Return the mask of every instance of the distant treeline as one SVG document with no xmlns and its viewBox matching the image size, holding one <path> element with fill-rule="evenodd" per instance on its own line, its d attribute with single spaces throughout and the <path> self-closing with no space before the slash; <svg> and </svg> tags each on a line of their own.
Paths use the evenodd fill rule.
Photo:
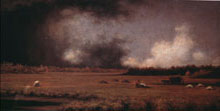
<svg viewBox="0 0 220 111">
<path fill-rule="evenodd" d="M 220 78 L 219 75 L 220 77 L 220 66 L 214 66 L 210 65 L 202 66 L 189 65 L 185 66 L 178 67 L 162 68 L 149 67 L 143 68 L 130 68 L 129 67 L 128 72 L 124 73 L 124 75 L 155 75 L 153 76 L 158 75 L 182 75 L 193 76 L 191 77 L 196 76 L 205 76 L 209 75 L 211 77 L 216 77 Z"/>
<path fill-rule="evenodd" d="M 65 67 L 49 66 L 42 66 L 44 65 L 36 66 L 29 66 L 20 64 L 6 63 L 1 63 L 0 66 L 1 64 L 0 72 L 1 72 L 0 74 L 7 73 L 19 73 L 17 74 L 24 73 L 31 74 L 35 73 L 36 75 L 36 73 L 53 72 L 98 72 L 102 73 L 109 72 L 117 72 L 122 73 L 126 71 L 125 69 L 111 69 L 101 68 L 97 68 L 81 67 L 83 68 L 75 67 Z"/>
</svg>

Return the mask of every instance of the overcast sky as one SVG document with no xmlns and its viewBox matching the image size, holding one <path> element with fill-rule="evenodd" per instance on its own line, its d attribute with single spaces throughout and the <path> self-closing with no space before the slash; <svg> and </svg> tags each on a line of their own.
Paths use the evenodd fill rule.
<svg viewBox="0 0 220 111">
<path fill-rule="evenodd" d="M 122 66 L 137 67 L 162 67 L 179 66 L 191 64 L 200 65 L 206 65 L 211 64 L 216 65 L 220 65 L 220 49 L 219 45 L 220 41 L 220 2 L 189 1 L 175 0 L 86 0 L 23 0 L 2 0 L 1 19 L 1 60 L 5 61 L 36 65 L 42 64 L 47 65 L 69 65 L 99 67 L 118 67 Z"/>
</svg>

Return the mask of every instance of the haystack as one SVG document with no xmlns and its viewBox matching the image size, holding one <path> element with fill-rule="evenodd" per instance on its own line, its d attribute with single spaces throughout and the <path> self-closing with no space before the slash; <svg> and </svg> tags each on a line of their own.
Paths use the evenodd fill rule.
<svg viewBox="0 0 220 111">
<path fill-rule="evenodd" d="M 184 87 L 188 88 L 193 88 L 193 85 L 191 84 L 189 84 Z"/>
<path fill-rule="evenodd" d="M 211 86 L 207 86 L 206 89 L 209 90 L 213 90 L 215 89 Z"/>
<path fill-rule="evenodd" d="M 36 80 L 33 85 L 35 87 L 40 87 L 40 81 Z"/>
<path fill-rule="evenodd" d="M 204 87 L 204 85 L 200 83 L 196 86 L 199 87 Z"/>
</svg>

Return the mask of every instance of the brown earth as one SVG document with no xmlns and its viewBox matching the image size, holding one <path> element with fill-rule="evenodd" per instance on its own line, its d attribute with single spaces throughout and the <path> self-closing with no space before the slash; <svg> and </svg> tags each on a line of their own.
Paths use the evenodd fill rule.
<svg viewBox="0 0 220 111">
<path fill-rule="evenodd" d="M 214 86 L 220 79 L 194 79 L 186 77 L 183 77 L 185 84 L 190 83 L 194 84 L 201 83 L 208 85 L 213 85 L 215 90 L 206 90 L 205 87 L 186 88 L 185 85 L 162 85 L 161 81 L 169 78 L 171 76 L 124 76 L 117 73 L 84 73 L 76 72 L 72 73 L 64 72 L 46 72 L 48 73 L 36 74 L 1 74 L 1 109 L 8 111 L 7 107 L 3 107 L 2 105 L 6 106 L 9 104 L 13 106 L 9 108 L 28 110 L 79 110 L 80 108 L 83 110 L 92 109 L 101 107 L 101 110 L 103 110 L 107 107 L 113 110 L 123 107 L 122 109 L 130 110 L 145 110 L 144 107 L 146 107 L 148 103 L 156 110 L 160 111 L 161 110 L 194 110 L 218 110 L 220 106 L 220 86 Z M 134 82 L 140 80 L 148 85 L 151 88 L 136 88 Z M 32 85 L 35 80 L 40 80 L 40 87 L 32 87 Z M 104 84 L 99 81 L 105 81 L 108 82 Z M 124 80 L 129 81 L 125 83 Z M 127 103 L 127 109 L 125 107 Z M 33 104 L 29 103 L 32 102 Z"/>
</svg>

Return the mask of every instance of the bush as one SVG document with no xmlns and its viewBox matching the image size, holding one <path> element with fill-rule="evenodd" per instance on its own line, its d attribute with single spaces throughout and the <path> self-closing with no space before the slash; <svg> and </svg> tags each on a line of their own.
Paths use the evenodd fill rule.
<svg viewBox="0 0 220 111">
<path fill-rule="evenodd" d="M 180 77 L 170 77 L 169 79 L 171 84 L 183 84 L 183 79 Z"/>
<path fill-rule="evenodd" d="M 1 74 L 4 73 L 23 73 L 27 74 L 30 73 L 34 73 L 51 72 L 125 72 L 125 70 L 123 69 L 112 69 L 96 68 L 92 68 L 84 67 L 86 68 L 72 67 L 64 67 L 48 66 L 42 66 L 44 65 L 36 66 L 28 66 L 19 64 L 7 63 L 2 63 L 1 66 Z"/>
<path fill-rule="evenodd" d="M 191 77 L 194 78 L 220 78 L 220 70 L 200 70 L 194 73 L 193 74 Z"/>
<path fill-rule="evenodd" d="M 216 78 L 220 78 L 220 66 L 213 66 L 209 65 L 205 66 L 199 66 L 190 65 L 186 66 L 178 67 L 162 68 L 147 67 L 145 68 L 132 68 L 128 69 L 128 71 L 123 75 L 147 75 L 145 76 L 154 75 L 181 75 L 194 76 L 195 74 L 195 77 L 202 75 L 206 75 L 206 76 L 202 76 L 200 77 Z M 207 76 L 208 74 L 210 76 Z"/>
<path fill-rule="evenodd" d="M 1 64 L 1 74 L 4 73 L 26 73 L 24 74 L 31 73 L 39 73 L 44 72 L 44 69 L 41 67 L 27 66 L 26 66 L 19 64 L 14 64 L 10 63 L 12 64 L 6 63 L 5 64 Z"/>
</svg>

